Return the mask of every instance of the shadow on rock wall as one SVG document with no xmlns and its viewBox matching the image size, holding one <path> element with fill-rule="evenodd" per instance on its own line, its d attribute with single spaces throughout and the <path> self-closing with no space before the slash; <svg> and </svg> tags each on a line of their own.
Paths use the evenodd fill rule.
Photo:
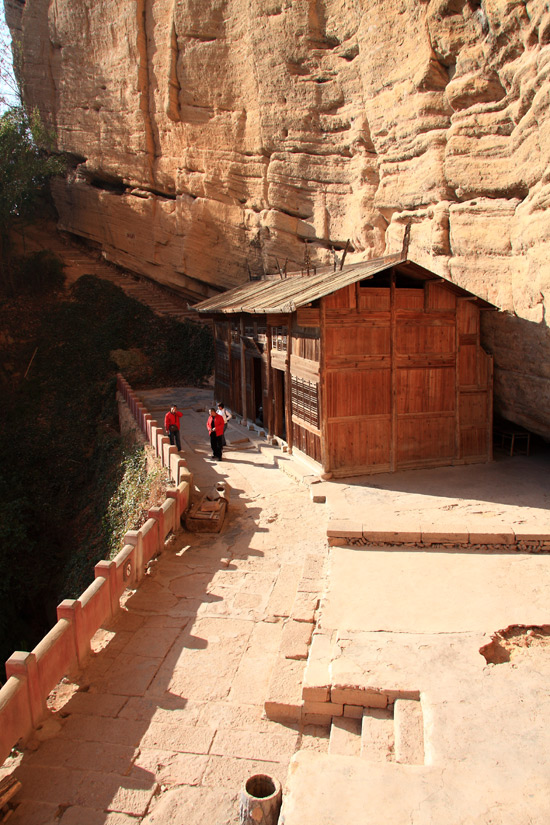
<svg viewBox="0 0 550 825">
<path fill-rule="evenodd" d="M 481 338 L 483 347 L 494 356 L 494 404 L 495 414 L 519 424 L 550 441 L 550 330 L 545 323 L 535 323 L 508 313 L 487 312 L 482 314 Z"/>
</svg>

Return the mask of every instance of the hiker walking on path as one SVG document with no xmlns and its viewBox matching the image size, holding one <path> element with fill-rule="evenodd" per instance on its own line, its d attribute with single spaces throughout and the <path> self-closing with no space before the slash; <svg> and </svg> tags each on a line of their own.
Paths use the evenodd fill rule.
<svg viewBox="0 0 550 825">
<path fill-rule="evenodd" d="M 176 405 L 172 405 L 169 412 L 166 413 L 164 425 L 166 431 L 169 437 L 171 446 L 172 445 L 176 444 L 178 451 L 181 451 L 180 428 L 180 418 L 182 417 L 182 413 L 177 410 Z"/>
<path fill-rule="evenodd" d="M 207 428 L 210 435 L 210 439 L 212 450 L 212 458 L 219 460 L 222 460 L 223 439 L 224 427 L 225 421 L 213 406 L 210 410 L 210 415 L 207 422 Z"/>
<path fill-rule="evenodd" d="M 232 417 L 231 413 L 226 410 L 223 402 L 219 402 L 217 406 L 217 411 L 220 416 L 224 419 L 224 432 L 222 438 L 222 445 L 226 446 L 225 432 L 227 431 L 228 422 Z"/>
</svg>

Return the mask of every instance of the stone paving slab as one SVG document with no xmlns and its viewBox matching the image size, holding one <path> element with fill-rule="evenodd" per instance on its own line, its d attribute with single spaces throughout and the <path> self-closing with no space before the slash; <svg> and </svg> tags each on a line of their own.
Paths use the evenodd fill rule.
<svg viewBox="0 0 550 825">
<path fill-rule="evenodd" d="M 203 460 L 208 447 L 204 409 L 212 399 L 203 390 L 165 389 L 147 396 L 159 417 L 174 399 L 183 410 L 184 451 L 196 483 L 204 488 L 222 479 L 231 485 L 230 516 L 219 537 L 181 535 L 159 559 L 138 591 L 129 595 L 116 621 L 97 636 L 91 662 L 75 683 L 76 694 L 54 708 L 62 728 L 58 736 L 23 754 L 18 772 L 26 778 L 11 825 L 153 825 L 238 822 L 238 791 L 247 773 L 267 770 L 282 780 L 294 751 L 300 752 L 290 773 L 286 825 L 331 825 L 345 821 L 401 824 L 401 803 L 407 825 L 465 825 L 442 801 L 459 795 L 475 825 L 495 825 L 483 812 L 496 810 L 494 788 L 502 784 L 503 825 L 528 822 L 529 800 L 535 799 L 535 821 L 548 821 L 546 768 L 549 672 L 542 648 L 535 658 L 491 666 L 479 652 L 496 616 L 508 615 L 507 606 L 527 615 L 527 594 L 531 586 L 530 620 L 545 621 L 546 574 L 542 568 L 514 566 L 490 576 L 489 566 L 470 572 L 472 588 L 461 588 L 467 569 L 425 564 L 416 552 L 417 568 L 387 565 L 386 570 L 357 570 L 352 561 L 345 576 L 335 548 L 332 577 L 348 589 L 349 603 L 338 622 L 330 617 L 336 589 L 321 603 L 320 624 L 326 639 L 311 681 L 310 707 L 327 703 L 331 689 L 372 686 L 388 703 L 408 691 L 422 700 L 427 766 L 363 766 L 368 773 L 356 774 L 356 764 L 327 768 L 328 716 L 312 712 L 300 718 L 304 661 L 278 659 L 284 619 L 311 616 L 311 607 L 323 594 L 326 547 L 327 515 L 381 531 L 466 529 L 488 534 L 515 528 L 538 535 L 549 511 L 542 469 L 536 492 L 513 471 L 510 484 L 489 473 L 475 491 L 471 483 L 481 468 L 446 468 L 453 477 L 434 470 L 317 484 L 315 490 L 327 494 L 327 505 L 312 503 L 306 485 L 313 473 L 250 432 L 251 450 L 228 449 L 223 462 L 213 465 Z M 292 667 L 284 687 L 299 718 L 281 725 L 263 718 L 263 687 L 283 672 L 282 662 Z M 463 616 L 458 633 L 444 630 L 455 625 L 453 581 L 461 597 Z M 423 632 L 392 632 L 421 614 L 424 599 Z M 295 467 L 301 486 L 277 469 L 277 463 Z M 230 435 L 237 440 L 245 430 L 232 422 Z M 486 773 L 489 792 L 477 788 Z M 446 564 L 456 556 L 447 551 Z"/>
<path fill-rule="evenodd" d="M 345 548 L 333 548 L 329 594 L 322 607 L 323 627 L 341 630 L 391 630 L 397 632 L 438 632 L 471 631 L 493 632 L 510 624 L 544 624 L 549 621 L 548 598 L 550 591 L 550 555 L 535 555 L 525 554 L 409 553 L 398 550 L 373 549 L 367 553 Z"/>
<path fill-rule="evenodd" d="M 204 405 L 205 393 L 193 390 L 186 404 L 176 400 L 184 408 L 183 429 L 188 464 L 197 483 L 206 488 L 221 479 L 231 484 L 229 517 L 220 535 L 212 537 L 181 533 L 153 565 L 138 591 L 126 593 L 123 610 L 94 639 L 94 653 L 86 668 L 66 690 L 77 691 L 54 705 L 61 729 L 56 737 L 23 754 L 17 773 L 24 778 L 19 807 L 10 820 L 15 825 L 58 825 L 62 823 L 117 825 L 186 822 L 237 825 L 238 795 L 242 782 L 255 771 L 267 771 L 284 781 L 290 758 L 302 741 L 299 728 L 282 726 L 263 717 L 263 706 L 272 672 L 277 663 L 285 618 L 291 613 L 306 556 L 326 555 L 326 521 L 303 488 L 277 470 L 276 464 L 259 451 L 228 453 L 221 465 L 210 465 L 188 445 L 208 446 L 204 414 L 195 412 L 195 406 Z"/>
</svg>

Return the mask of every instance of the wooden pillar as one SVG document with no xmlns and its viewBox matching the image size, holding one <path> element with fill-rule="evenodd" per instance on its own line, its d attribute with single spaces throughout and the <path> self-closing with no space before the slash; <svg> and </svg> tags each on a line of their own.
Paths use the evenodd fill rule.
<svg viewBox="0 0 550 825">
<path fill-rule="evenodd" d="M 267 364 L 266 368 L 267 374 L 267 421 L 263 423 L 267 425 L 269 436 L 274 436 L 274 422 L 273 399 L 273 380 L 271 362 L 271 344 L 272 328 L 266 317 L 266 360 Z"/>
<path fill-rule="evenodd" d="M 329 431 L 327 418 L 328 412 L 328 402 L 326 388 L 326 365 L 325 346 L 326 336 L 325 313 L 325 301 L 321 298 L 320 319 L 319 364 L 319 385 L 318 389 L 319 397 L 319 408 L 321 440 L 321 463 L 325 473 L 331 472 L 331 446 L 328 439 L 328 433 Z"/>
<path fill-rule="evenodd" d="M 234 412 L 234 399 L 233 378 L 232 355 L 232 330 L 231 332 L 232 323 L 230 319 L 226 324 L 226 339 L 228 350 L 228 372 L 229 394 L 226 404 Z"/>
<path fill-rule="evenodd" d="M 390 291 L 390 352 L 391 374 L 391 395 L 390 399 L 391 409 L 391 434 L 390 457 L 390 471 L 395 471 L 397 463 L 397 449 L 398 429 L 397 406 L 397 380 L 396 335 L 395 285 L 395 271 L 393 268 L 391 272 Z"/>
<path fill-rule="evenodd" d="M 290 364 L 292 349 L 292 316 L 289 314 L 287 325 L 288 334 L 287 337 L 287 354 L 285 376 L 285 406 L 287 443 L 291 452 L 293 444 L 292 425 L 292 410 L 291 387 L 291 375 Z"/>
<path fill-rule="evenodd" d="M 487 354 L 486 374 L 487 388 L 487 457 L 488 461 L 493 461 L 493 384 L 494 362 L 493 355 Z"/>
<path fill-rule="evenodd" d="M 246 380 L 246 349 L 244 341 L 245 324 L 244 315 L 241 314 L 240 321 L 241 351 L 241 399 L 242 415 L 245 420 L 248 418 L 247 403 Z"/>
<path fill-rule="evenodd" d="M 456 301 L 455 318 L 455 407 L 455 459 L 460 459 L 461 447 L 460 394 L 460 373 L 459 369 L 460 347 L 460 334 L 459 313 L 461 297 Z"/>
</svg>

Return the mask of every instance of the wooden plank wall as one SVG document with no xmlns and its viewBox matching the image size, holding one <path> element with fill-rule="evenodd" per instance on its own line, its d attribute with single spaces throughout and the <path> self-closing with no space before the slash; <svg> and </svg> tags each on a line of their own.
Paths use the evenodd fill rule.
<svg viewBox="0 0 550 825">
<path fill-rule="evenodd" d="M 339 475 L 375 472 L 487 460 L 491 457 L 492 380 L 491 361 L 479 344 L 479 310 L 472 301 L 459 298 L 440 282 L 428 282 L 424 288 L 372 287 L 351 286 L 323 299 L 323 329 L 325 345 L 323 379 L 327 448 L 325 468 Z"/>
<path fill-rule="evenodd" d="M 487 354 L 480 345 L 480 313 L 471 301 L 459 299 L 457 317 L 457 333 L 459 344 L 458 369 L 458 392 L 460 443 L 460 456 L 465 462 L 488 460 L 492 459 L 492 389 L 493 367 L 492 357 Z"/>
<path fill-rule="evenodd" d="M 428 282 L 424 289 L 395 289 L 394 307 L 395 321 L 394 348 L 394 366 L 396 379 L 396 430 L 394 434 L 395 452 L 394 470 L 450 463 L 458 456 L 456 437 L 456 296 L 438 283 Z M 419 301 L 424 303 L 419 309 Z"/>
<path fill-rule="evenodd" d="M 392 415 L 390 290 L 385 288 L 361 288 L 354 285 L 334 293 L 323 300 L 323 338 L 325 346 L 323 380 L 324 395 L 323 414 L 326 421 L 327 453 L 325 459 L 325 469 L 354 472 L 390 470 Z"/>
</svg>

